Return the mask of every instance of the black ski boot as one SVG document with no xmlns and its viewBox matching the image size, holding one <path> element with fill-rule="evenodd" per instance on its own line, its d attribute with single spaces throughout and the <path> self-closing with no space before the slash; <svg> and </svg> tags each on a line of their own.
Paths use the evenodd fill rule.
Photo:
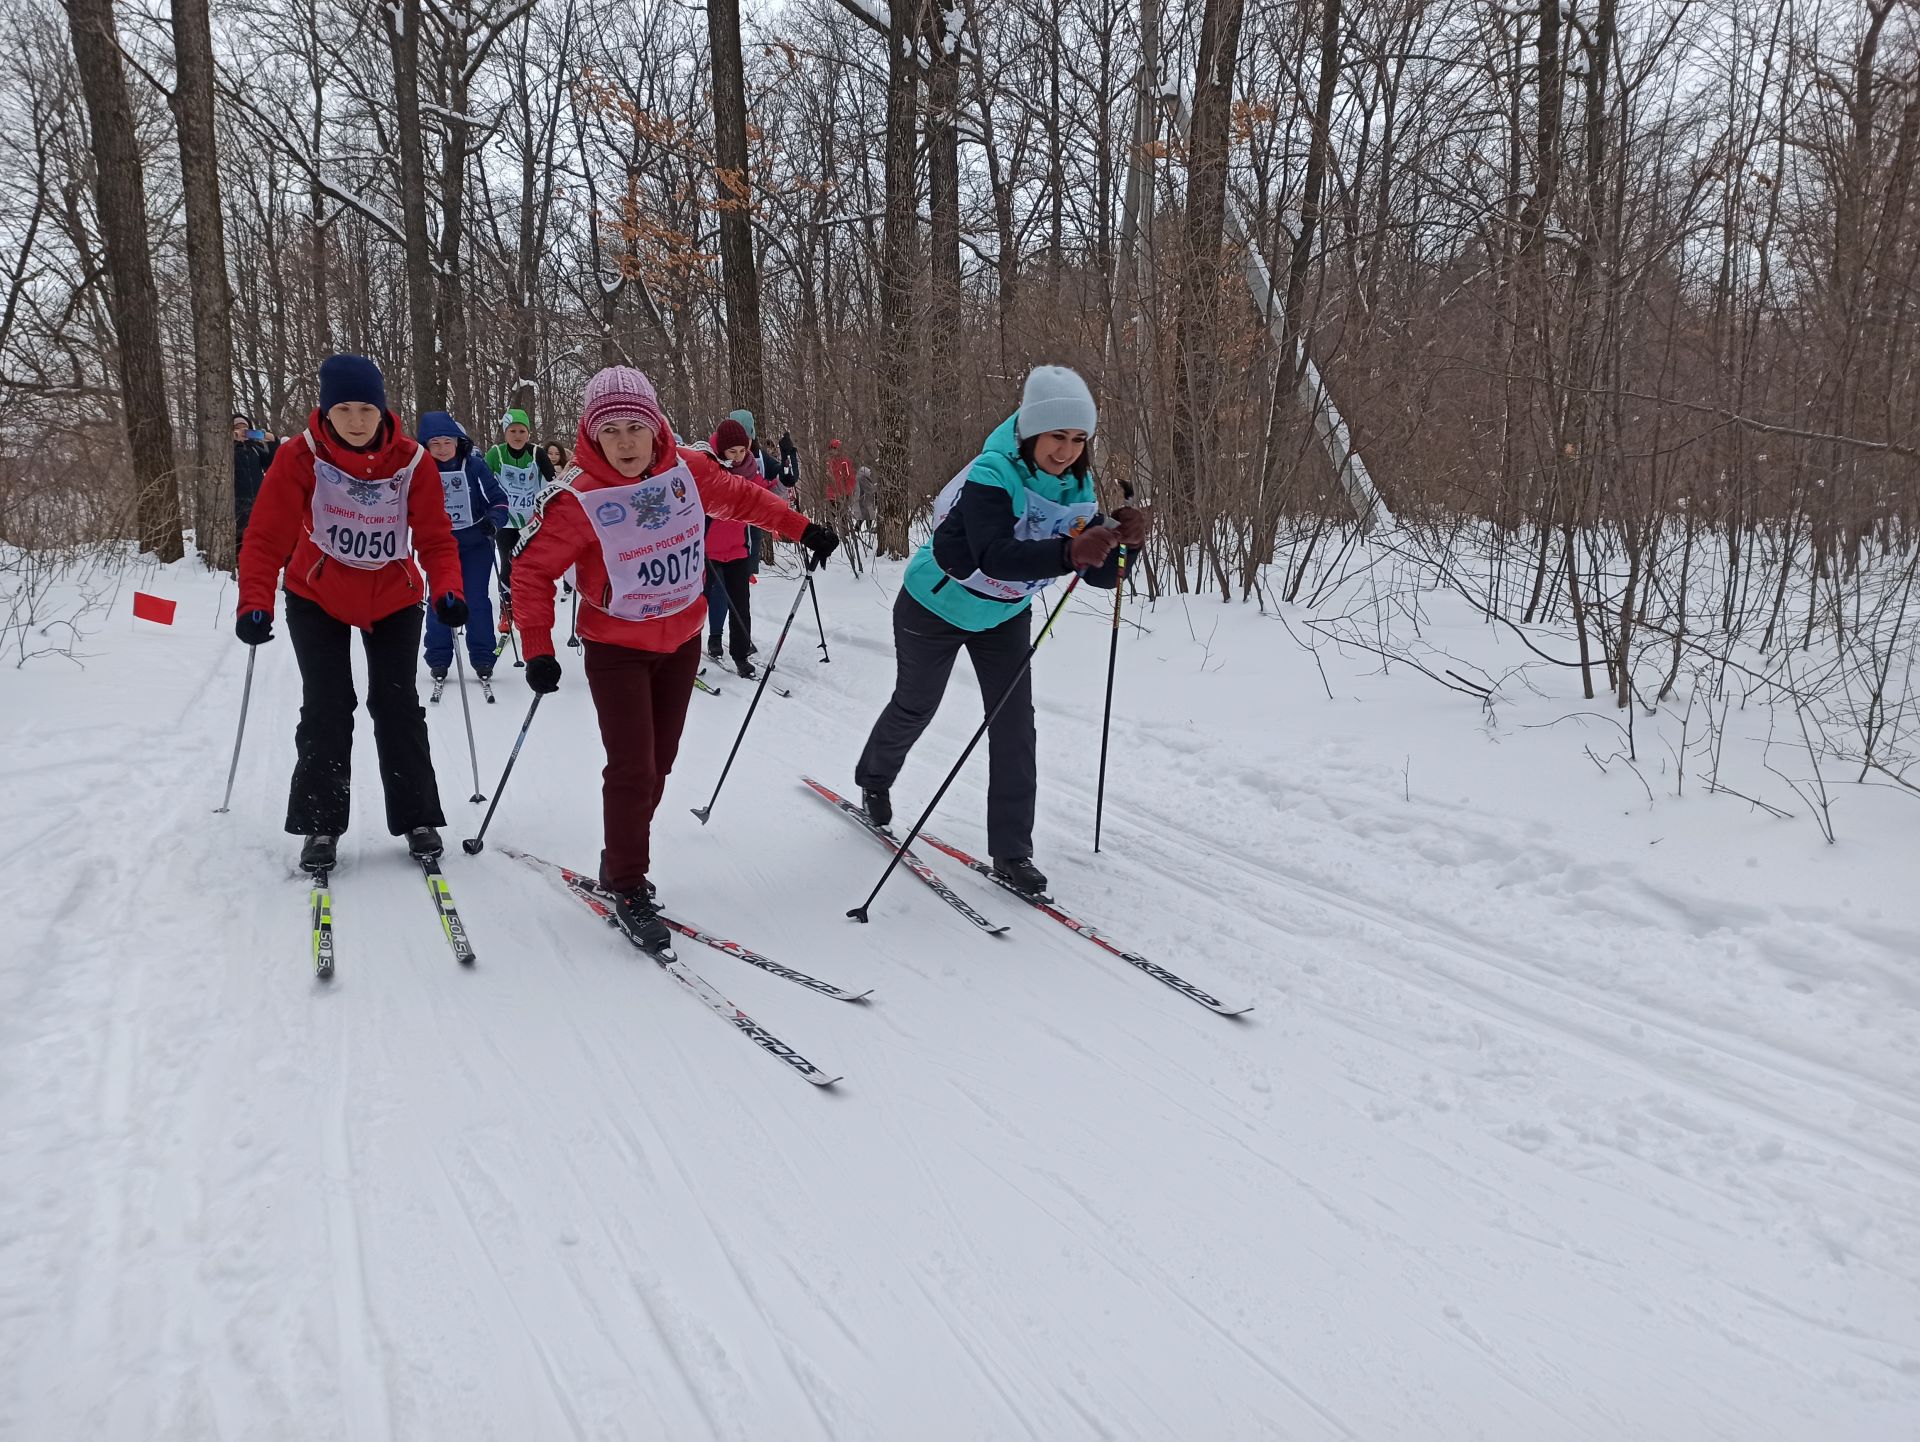
<svg viewBox="0 0 1920 1442">
<path fill-rule="evenodd" d="M 891 824 L 893 813 L 890 796 L 890 789 L 885 787 L 861 787 L 863 809 L 876 826 L 884 828 Z"/>
<path fill-rule="evenodd" d="M 616 924 L 634 943 L 651 952 L 660 952 L 670 949 L 673 934 L 655 910 L 651 882 L 616 896 L 613 911 Z"/>
<path fill-rule="evenodd" d="M 304 843 L 300 858 L 300 868 L 310 873 L 330 872 L 335 866 L 337 857 L 337 836 L 324 834 L 316 834 L 308 837 Z"/>
<path fill-rule="evenodd" d="M 1015 890 L 1026 896 L 1037 897 L 1045 894 L 1048 880 L 1035 866 L 1030 857 L 994 858 L 991 864 L 994 874 Z"/>
<path fill-rule="evenodd" d="M 436 859 L 442 855 L 444 849 L 441 836 L 435 828 L 427 826 L 410 829 L 406 835 L 409 852 L 416 859 Z"/>
<path fill-rule="evenodd" d="M 710 636 L 707 647 L 707 655 L 712 660 L 718 662 L 724 660 L 724 654 L 721 641 L 718 637 Z"/>
<path fill-rule="evenodd" d="M 737 666 L 737 672 L 744 679 L 756 679 L 758 674 L 757 670 L 752 661 L 748 659 L 742 659 Z"/>
</svg>

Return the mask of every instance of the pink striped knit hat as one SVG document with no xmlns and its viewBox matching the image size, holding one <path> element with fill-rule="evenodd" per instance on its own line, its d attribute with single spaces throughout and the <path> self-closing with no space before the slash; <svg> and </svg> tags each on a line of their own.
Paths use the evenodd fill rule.
<svg viewBox="0 0 1920 1442">
<path fill-rule="evenodd" d="M 652 383 L 640 370 L 626 366 L 610 366 L 599 371 L 589 381 L 584 392 L 581 425 L 581 437 L 593 437 L 603 423 L 610 421 L 642 420 L 652 428 L 662 449 L 673 444 L 673 436 Z"/>
</svg>

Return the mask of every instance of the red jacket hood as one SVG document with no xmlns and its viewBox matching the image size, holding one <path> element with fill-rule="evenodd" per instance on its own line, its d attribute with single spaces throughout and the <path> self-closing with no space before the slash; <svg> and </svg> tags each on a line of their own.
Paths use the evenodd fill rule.
<svg viewBox="0 0 1920 1442">
<path fill-rule="evenodd" d="M 387 410 L 381 436 L 373 447 L 362 451 L 350 448 L 336 438 L 319 409 L 310 412 L 305 439 L 296 437 L 293 443 L 305 447 L 309 438 L 313 444 L 313 453 L 343 471 L 360 479 L 374 479 L 395 475 L 409 463 L 420 446 L 404 429 L 395 413 Z"/>
</svg>

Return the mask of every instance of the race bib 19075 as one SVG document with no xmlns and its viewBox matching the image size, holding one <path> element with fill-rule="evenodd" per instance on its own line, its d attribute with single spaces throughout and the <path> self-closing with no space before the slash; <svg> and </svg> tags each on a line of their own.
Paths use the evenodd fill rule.
<svg viewBox="0 0 1920 1442">
<path fill-rule="evenodd" d="M 703 592 L 705 581 L 705 514 L 694 478 L 683 461 L 666 471 L 629 485 L 573 493 L 595 529 L 609 580 L 608 613 L 620 619 L 639 621 L 682 611 Z"/>
</svg>

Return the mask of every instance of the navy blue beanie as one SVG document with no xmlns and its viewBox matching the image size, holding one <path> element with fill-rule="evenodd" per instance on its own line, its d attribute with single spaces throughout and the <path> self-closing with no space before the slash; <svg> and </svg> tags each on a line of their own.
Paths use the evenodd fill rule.
<svg viewBox="0 0 1920 1442">
<path fill-rule="evenodd" d="M 374 362 L 362 356 L 342 353 L 328 357 L 319 367 L 319 409 L 323 415 L 334 406 L 342 403 L 359 402 L 375 405 L 385 412 L 386 398 L 382 374 Z"/>
</svg>

